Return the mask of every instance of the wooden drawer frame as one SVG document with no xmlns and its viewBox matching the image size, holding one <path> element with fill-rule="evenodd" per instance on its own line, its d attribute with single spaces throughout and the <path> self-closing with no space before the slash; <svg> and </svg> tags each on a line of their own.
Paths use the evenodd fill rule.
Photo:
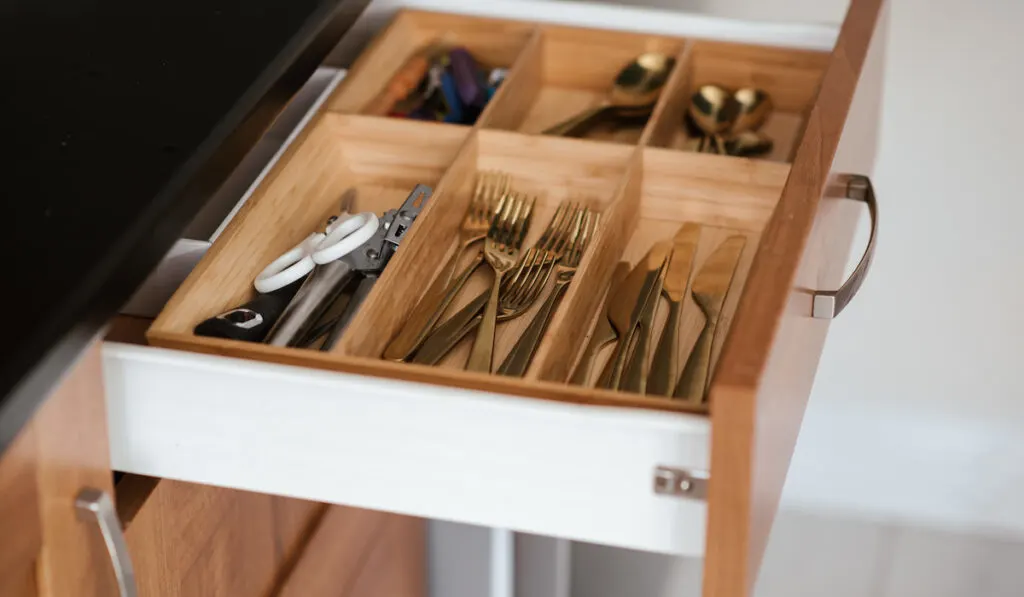
<svg viewBox="0 0 1024 597">
<path fill-rule="evenodd" d="M 810 318 L 806 289 L 839 285 L 857 218 L 842 202 L 821 201 L 831 171 L 871 172 L 878 97 L 855 91 L 862 70 L 875 77 L 885 19 L 878 0 L 855 0 L 840 35 L 781 199 L 763 237 L 774 250 L 760 252 L 747 285 L 762 288 L 757 301 L 741 300 L 730 341 L 745 347 L 722 356 L 712 400 L 732 405 L 708 418 L 678 413 L 643 411 L 513 398 L 476 390 L 440 390 L 437 386 L 122 344 L 108 344 L 104 350 L 113 465 L 122 470 L 160 476 L 683 555 L 707 554 L 704 595 L 744 595 L 755 579 L 828 324 Z M 633 30 L 791 45 L 794 39 L 830 47 L 828 29 L 745 25 L 641 10 L 568 4 L 552 18 L 590 26 L 597 17 Z M 657 466 L 712 472 L 708 502 L 655 494 L 652 488 Z M 536 3 L 496 2 L 475 9 L 510 17 Z M 600 450 L 610 433 L 622 438 L 622 450 Z M 536 450 L 524 451 L 520 438 L 528 436 Z M 482 440 L 494 448 L 485 455 L 477 453 Z"/>
</svg>

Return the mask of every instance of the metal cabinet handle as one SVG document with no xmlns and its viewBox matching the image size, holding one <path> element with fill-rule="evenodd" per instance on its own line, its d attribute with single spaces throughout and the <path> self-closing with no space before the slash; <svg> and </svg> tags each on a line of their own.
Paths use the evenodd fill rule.
<svg viewBox="0 0 1024 597">
<path fill-rule="evenodd" d="M 863 175 L 840 174 L 840 179 L 846 179 L 846 198 L 866 203 L 870 214 L 871 228 L 868 244 L 860 261 L 847 280 L 836 291 L 813 291 L 812 317 L 819 319 L 833 319 L 838 316 L 858 292 L 869 270 L 874 254 L 876 243 L 878 224 L 878 213 L 876 196 L 870 179 Z"/>
<path fill-rule="evenodd" d="M 136 597 L 137 593 L 133 569 L 123 533 L 111 499 L 106 492 L 92 488 L 85 488 L 76 496 L 75 504 L 78 520 L 85 522 L 96 522 L 109 554 L 121 597 Z"/>
</svg>

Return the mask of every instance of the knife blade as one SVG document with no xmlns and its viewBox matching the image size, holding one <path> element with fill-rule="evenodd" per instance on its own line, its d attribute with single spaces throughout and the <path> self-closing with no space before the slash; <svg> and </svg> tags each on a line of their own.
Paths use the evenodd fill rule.
<svg viewBox="0 0 1024 597">
<path fill-rule="evenodd" d="M 669 396 L 678 377 L 680 315 L 683 302 L 690 279 L 694 256 L 700 239 L 701 225 L 692 222 L 682 225 L 673 240 L 673 248 L 662 292 L 669 304 L 668 316 L 658 345 L 655 351 L 648 379 L 647 393 L 656 395 Z"/>
<path fill-rule="evenodd" d="M 605 314 L 606 307 L 601 312 L 587 345 L 569 383 L 576 385 L 586 385 L 591 373 L 595 356 L 603 347 L 615 341 L 617 335 L 608 318 Z M 624 281 L 630 271 L 629 263 L 624 261 L 617 264 L 612 274 L 610 287 L 606 301 L 610 302 L 611 298 Z"/>
<path fill-rule="evenodd" d="M 671 248 L 671 243 L 661 242 L 654 245 L 645 256 L 637 264 L 609 301 L 607 308 L 608 318 L 616 332 L 617 340 L 616 346 L 599 380 L 598 387 L 614 389 L 619 386 L 634 331 L 652 293 L 654 286 L 659 280 L 666 258 Z"/>
<path fill-rule="evenodd" d="M 705 401 L 706 391 L 711 374 L 711 363 L 712 347 L 720 315 L 746 241 L 746 237 L 737 235 L 727 238 L 712 254 L 704 264 L 693 281 L 691 291 L 695 301 L 706 316 L 706 321 L 693 351 L 689 357 L 673 394 L 673 398 L 699 404 Z"/>
<path fill-rule="evenodd" d="M 635 339 L 633 346 L 618 389 L 642 394 L 646 393 L 648 357 L 653 324 L 669 263 L 671 262 L 671 248 L 646 301 L 637 323 L 637 328 L 634 333 Z"/>
</svg>

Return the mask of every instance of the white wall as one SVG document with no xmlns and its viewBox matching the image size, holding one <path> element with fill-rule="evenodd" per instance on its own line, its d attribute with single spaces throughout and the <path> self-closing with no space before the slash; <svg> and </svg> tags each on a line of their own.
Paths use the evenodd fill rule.
<svg viewBox="0 0 1024 597">
<path fill-rule="evenodd" d="M 1024 236 L 1019 229 L 1024 203 L 1019 196 L 1024 176 L 1019 139 L 1024 138 L 1024 114 L 1018 108 L 1024 85 L 1022 76 L 1024 2 L 1001 0 L 892 0 L 880 152 L 875 175 L 883 217 L 877 257 L 863 292 L 831 330 L 784 497 L 792 505 L 821 505 L 936 525 L 1024 532 L 1024 391 L 1017 377 L 1024 351 Z"/>
</svg>

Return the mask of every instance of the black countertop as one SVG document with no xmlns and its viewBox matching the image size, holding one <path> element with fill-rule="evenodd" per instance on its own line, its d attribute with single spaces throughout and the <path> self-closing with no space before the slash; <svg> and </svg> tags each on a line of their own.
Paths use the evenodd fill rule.
<svg viewBox="0 0 1024 597">
<path fill-rule="evenodd" d="M 3 311 L 8 319 L 0 351 L 0 452 L 6 447 L 74 360 L 161 258 L 206 200 L 364 8 L 368 0 L 287 0 L 59 1 L 17 0 L 0 6 L 0 115 L 0 142 L 5 147 L 2 183 Z"/>
</svg>

